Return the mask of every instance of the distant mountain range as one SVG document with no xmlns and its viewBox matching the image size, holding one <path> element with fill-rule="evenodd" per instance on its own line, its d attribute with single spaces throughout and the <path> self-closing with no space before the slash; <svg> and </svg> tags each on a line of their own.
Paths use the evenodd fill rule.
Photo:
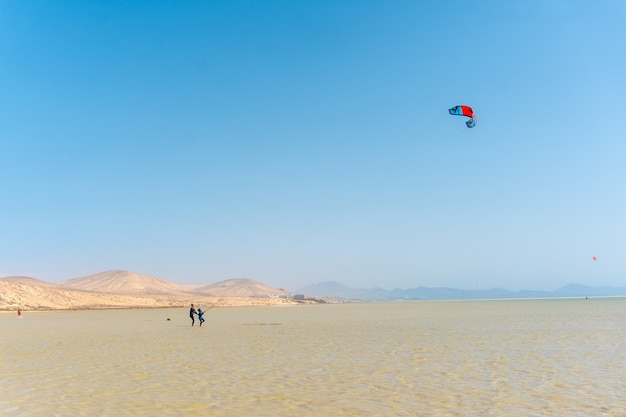
<svg viewBox="0 0 626 417">
<path fill-rule="evenodd" d="M 0 310 L 30 309 L 34 310 L 57 309 L 132 308 L 177 307 L 186 306 L 192 302 L 207 305 L 231 306 L 236 305 L 271 305 L 328 302 L 341 302 L 345 300 L 380 301 L 405 300 L 450 300 L 522 298 L 626 296 L 626 287 L 595 287 L 571 284 L 554 291 L 510 291 L 498 288 L 479 290 L 465 290 L 441 287 L 437 288 L 419 287 L 420 288 L 386 290 L 379 288 L 364 289 L 350 288 L 338 282 L 324 282 L 304 287 L 294 294 L 250 279 L 231 279 L 207 285 L 181 285 L 157 277 L 120 270 L 113 270 L 52 284 L 30 277 L 0 277 Z"/>
<path fill-rule="evenodd" d="M 479 299 L 531 298 L 569 297 L 626 296 L 626 287 L 593 287 L 573 283 L 553 291 L 534 291 L 530 290 L 516 291 L 511 291 L 499 288 L 486 289 L 466 290 L 443 287 L 421 287 L 410 289 L 399 289 L 387 290 L 379 288 L 363 289 L 351 288 L 334 281 L 330 281 L 311 285 L 302 288 L 297 292 L 311 296 L 323 296 L 368 301 L 400 300 L 404 299 L 415 300 L 449 300 L 456 299 L 460 300 Z"/>
</svg>

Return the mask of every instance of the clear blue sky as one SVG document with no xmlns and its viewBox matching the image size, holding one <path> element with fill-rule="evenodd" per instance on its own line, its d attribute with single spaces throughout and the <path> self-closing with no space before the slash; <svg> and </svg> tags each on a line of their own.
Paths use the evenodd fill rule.
<svg viewBox="0 0 626 417">
<path fill-rule="evenodd" d="M 554 289 L 569 283 L 626 286 L 626 24 L 626 3 L 622 1 L 351 1 L 3 1 L 0 5 L 0 276 L 25 275 L 52 282 L 120 268 L 183 283 L 209 283 L 241 276 L 291 290 L 330 279 L 354 287 L 412 288 L 422 286 L 445 286 L 461 288 Z M 478 116 L 477 127 L 467 130 L 462 117 L 449 116 L 446 109 L 459 104 L 472 105 Z"/>
</svg>

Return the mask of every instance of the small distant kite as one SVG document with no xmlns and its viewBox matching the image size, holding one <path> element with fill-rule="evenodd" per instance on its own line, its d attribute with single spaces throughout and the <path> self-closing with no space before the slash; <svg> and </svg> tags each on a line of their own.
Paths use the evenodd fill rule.
<svg viewBox="0 0 626 417">
<path fill-rule="evenodd" d="M 593 261 L 597 261 L 597 257 L 595 256 L 592 257 Z"/>
<path fill-rule="evenodd" d="M 463 105 L 459 105 L 449 109 L 449 113 L 452 115 L 457 115 L 470 117 L 466 122 L 466 126 L 469 128 L 475 127 L 476 123 L 476 119 L 475 114 L 472 108 L 468 106 Z"/>
</svg>

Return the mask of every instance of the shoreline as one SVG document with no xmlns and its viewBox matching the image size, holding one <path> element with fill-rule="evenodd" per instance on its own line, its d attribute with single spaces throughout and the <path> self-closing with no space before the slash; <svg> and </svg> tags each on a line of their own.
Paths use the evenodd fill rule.
<svg viewBox="0 0 626 417">
<path fill-rule="evenodd" d="M 136 305 L 87 305 L 62 307 L 28 306 L 24 308 L 12 307 L 0 307 L 0 314 L 16 314 L 19 309 L 23 313 L 59 311 L 93 311 L 116 310 L 158 310 L 187 308 L 191 303 L 201 305 L 209 305 L 213 308 L 256 307 L 295 307 L 303 305 L 311 305 L 353 303 L 391 303 L 414 302 L 430 303 L 435 302 L 490 302 L 559 301 L 574 301 L 613 300 L 626 299 L 626 296 L 602 296 L 584 297 L 575 296 L 571 297 L 512 298 L 466 299 L 445 299 L 385 300 L 359 300 L 341 301 L 326 297 L 319 297 L 302 300 L 249 297 L 219 297 L 217 302 L 204 299 L 196 299 L 188 302 L 165 305 L 154 304 Z"/>
<path fill-rule="evenodd" d="M 96 303 L 90 303 L 83 300 L 61 300 L 44 302 L 36 304 L 11 303 L 0 306 L 0 313 L 10 313 L 14 314 L 19 310 L 23 312 L 54 311 L 79 311 L 102 310 L 134 310 L 187 308 L 190 304 L 207 305 L 213 307 L 282 307 L 334 303 L 332 300 L 324 298 L 313 298 L 302 300 L 294 300 L 290 298 L 239 297 L 195 297 L 191 296 L 183 301 L 179 299 L 163 299 L 157 300 L 147 297 L 124 295 L 125 300 L 115 300 L 121 294 L 114 294 L 109 301 L 100 300 Z"/>
</svg>

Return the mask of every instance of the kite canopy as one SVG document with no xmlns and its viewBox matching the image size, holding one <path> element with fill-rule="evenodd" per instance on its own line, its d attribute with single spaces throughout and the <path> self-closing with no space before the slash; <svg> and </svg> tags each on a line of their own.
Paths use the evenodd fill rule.
<svg viewBox="0 0 626 417">
<path fill-rule="evenodd" d="M 460 105 L 449 109 L 449 113 L 452 115 L 456 115 L 469 117 L 470 119 L 466 121 L 466 125 L 469 129 L 475 127 L 476 123 L 476 118 L 473 110 L 470 106 Z"/>
</svg>

